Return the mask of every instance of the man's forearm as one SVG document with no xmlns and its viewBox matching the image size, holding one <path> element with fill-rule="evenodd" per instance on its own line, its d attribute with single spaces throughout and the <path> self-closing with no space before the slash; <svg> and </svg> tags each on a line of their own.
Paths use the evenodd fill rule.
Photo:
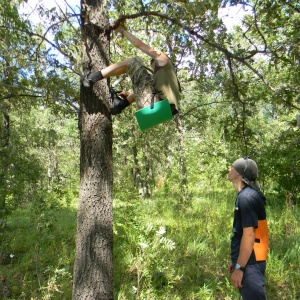
<svg viewBox="0 0 300 300">
<path fill-rule="evenodd" d="M 127 29 L 123 28 L 120 32 L 125 36 L 130 43 L 136 47 L 139 48 L 139 45 L 144 44 L 141 40 L 128 31 Z"/>
<path fill-rule="evenodd" d="M 241 241 L 239 255 L 237 261 L 237 263 L 243 267 L 245 267 L 248 262 L 250 257 L 253 250 L 255 239 L 255 232 L 253 228 L 253 231 L 249 230 L 244 231 L 243 234 Z"/>
</svg>

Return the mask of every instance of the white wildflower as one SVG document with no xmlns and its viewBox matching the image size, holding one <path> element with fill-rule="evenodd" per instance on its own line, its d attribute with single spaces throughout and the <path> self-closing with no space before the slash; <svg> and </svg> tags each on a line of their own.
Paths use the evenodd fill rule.
<svg viewBox="0 0 300 300">
<path fill-rule="evenodd" d="M 166 228 L 163 226 L 162 225 L 158 231 L 156 231 L 157 236 L 158 235 L 164 235 L 166 232 Z"/>
</svg>

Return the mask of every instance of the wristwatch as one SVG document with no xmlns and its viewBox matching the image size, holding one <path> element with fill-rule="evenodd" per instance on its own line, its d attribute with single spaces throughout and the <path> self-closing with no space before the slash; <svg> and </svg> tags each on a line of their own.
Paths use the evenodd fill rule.
<svg viewBox="0 0 300 300">
<path fill-rule="evenodd" d="M 238 263 L 235 265 L 235 269 L 237 270 L 241 270 L 239 271 L 245 272 L 245 267 L 241 267 Z"/>
</svg>

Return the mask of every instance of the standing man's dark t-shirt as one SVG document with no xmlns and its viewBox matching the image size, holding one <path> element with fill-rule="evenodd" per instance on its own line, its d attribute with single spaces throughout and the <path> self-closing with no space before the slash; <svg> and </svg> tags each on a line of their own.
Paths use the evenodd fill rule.
<svg viewBox="0 0 300 300">
<path fill-rule="evenodd" d="M 239 192 L 236 200 L 234 212 L 233 231 L 233 236 L 231 240 L 231 259 L 233 264 L 236 264 L 239 253 L 241 240 L 243 232 L 243 228 L 248 227 L 255 227 L 257 232 L 262 229 L 258 227 L 266 227 L 266 210 L 265 212 L 266 199 L 263 194 L 257 191 L 249 186 L 246 186 Z M 257 256 L 254 249 L 251 255 L 247 264 L 254 264 L 258 261 L 267 260 L 265 259 L 261 259 L 257 252 Z M 267 236 L 266 239 L 255 238 L 255 243 L 259 244 L 262 243 L 267 243 Z M 259 256 L 259 260 L 255 257 Z M 268 245 L 263 245 L 266 247 Z"/>
</svg>

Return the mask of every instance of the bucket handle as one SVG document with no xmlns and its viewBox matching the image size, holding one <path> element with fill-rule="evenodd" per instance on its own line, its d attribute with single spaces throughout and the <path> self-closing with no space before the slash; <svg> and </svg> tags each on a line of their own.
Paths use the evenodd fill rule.
<svg viewBox="0 0 300 300">
<path fill-rule="evenodd" d="M 155 96 L 158 96 L 156 95 L 158 94 L 154 93 L 153 92 L 150 105 L 150 109 L 153 109 L 154 107 L 154 100 Z"/>
</svg>

